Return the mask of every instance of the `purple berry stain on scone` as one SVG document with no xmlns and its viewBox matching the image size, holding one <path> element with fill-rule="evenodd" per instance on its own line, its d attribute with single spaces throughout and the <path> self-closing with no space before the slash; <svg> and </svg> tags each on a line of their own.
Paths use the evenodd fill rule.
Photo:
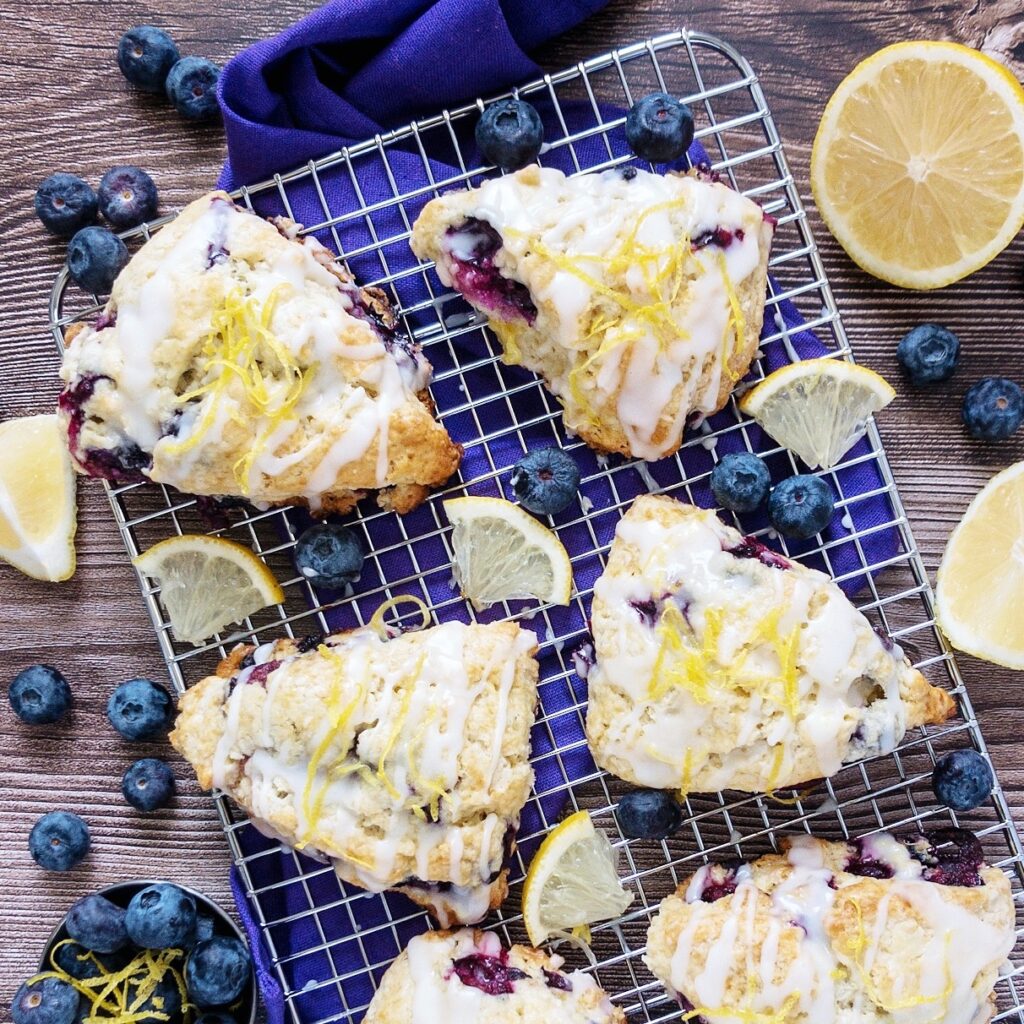
<svg viewBox="0 0 1024 1024">
<path fill-rule="evenodd" d="M 592 639 L 586 639 L 571 655 L 575 671 L 580 679 L 586 681 L 596 662 L 596 654 Z"/>
<path fill-rule="evenodd" d="M 281 665 L 281 660 L 272 660 L 255 666 L 250 673 L 246 681 L 249 683 L 254 683 L 264 685 L 267 679 L 272 672 Z"/>
<path fill-rule="evenodd" d="M 629 606 L 635 611 L 643 624 L 649 628 L 653 628 L 657 621 L 658 613 L 657 602 L 652 598 L 644 600 L 633 599 L 628 602 Z"/>
<path fill-rule="evenodd" d="M 479 953 L 474 953 L 453 961 L 452 971 L 464 985 L 476 988 L 492 996 L 512 994 L 514 990 L 514 982 L 528 977 L 526 972 L 508 965 L 508 954 L 503 949 L 500 954 L 495 956 Z"/>
<path fill-rule="evenodd" d="M 550 988 L 562 991 L 573 992 L 572 984 L 567 976 L 557 971 L 552 971 L 542 967 L 542 970 L 546 985 Z"/>
<path fill-rule="evenodd" d="M 731 230 L 720 226 L 703 232 L 691 238 L 691 248 L 695 251 L 711 246 L 723 249 L 727 249 L 734 242 L 742 242 L 745 236 L 744 229 L 738 228 Z"/>
<path fill-rule="evenodd" d="M 738 881 L 737 872 L 738 865 L 730 864 L 716 864 L 710 866 L 700 893 L 700 901 L 707 903 L 712 903 L 732 894 L 736 891 Z"/>
<path fill-rule="evenodd" d="M 964 829 L 948 827 L 915 837 L 907 841 L 908 852 L 924 866 L 922 877 L 928 881 L 943 885 L 974 887 L 983 884 L 979 873 L 985 857 L 980 842 L 971 832 Z"/>
<path fill-rule="evenodd" d="M 738 558 L 754 559 L 769 567 L 784 570 L 792 568 L 792 563 L 787 559 L 752 537 L 748 536 L 743 538 L 741 543 L 731 548 L 725 548 L 726 552 Z"/>
<path fill-rule="evenodd" d="M 869 837 L 855 839 L 850 845 L 850 855 L 845 868 L 848 873 L 863 877 L 879 879 L 888 879 L 893 877 L 894 869 L 892 865 L 876 857 Z"/>
</svg>

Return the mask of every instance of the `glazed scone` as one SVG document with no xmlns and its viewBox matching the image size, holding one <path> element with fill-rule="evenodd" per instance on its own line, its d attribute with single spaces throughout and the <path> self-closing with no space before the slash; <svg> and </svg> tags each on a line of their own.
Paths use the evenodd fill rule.
<svg viewBox="0 0 1024 1024">
<path fill-rule="evenodd" d="M 234 205 L 225 193 L 215 192 L 195 201 L 147 242 L 118 276 L 105 309 L 94 325 L 68 332 L 59 413 L 77 470 L 120 483 L 148 479 L 195 495 L 243 497 L 258 505 L 307 504 L 321 512 L 342 513 L 372 490 L 383 507 L 409 511 L 456 470 L 462 452 L 434 417 L 427 389 L 432 367 L 398 327 L 382 291 L 358 288 L 346 270 L 313 237 L 297 238 L 298 224 L 281 219 L 272 223 Z"/>
<path fill-rule="evenodd" d="M 755 356 L 763 318 L 768 256 L 774 224 L 755 203 L 703 173 L 659 175 L 634 168 L 566 177 L 561 171 L 533 165 L 470 190 L 448 194 L 428 203 L 414 225 L 411 244 L 418 257 L 435 261 L 439 278 L 487 315 L 504 348 L 504 361 L 536 371 L 563 405 L 565 426 L 595 449 L 655 460 L 677 451 L 689 417 L 719 411 Z"/>
<path fill-rule="evenodd" d="M 374 892 L 395 888 L 432 911 L 442 925 L 477 922 L 502 902 L 507 889 L 507 860 L 533 779 L 529 758 L 538 676 L 536 636 L 511 622 L 477 625 L 452 622 L 388 638 L 369 627 L 326 637 L 308 650 L 291 640 L 236 650 L 216 674 L 191 687 L 183 696 L 171 743 L 191 764 L 203 789 L 216 787 L 235 799 L 261 831 L 306 854 L 329 860 L 342 880 Z"/>
<path fill-rule="evenodd" d="M 580 972 L 562 973 L 562 958 L 518 944 L 505 951 L 496 934 L 465 929 L 454 932 L 430 932 L 413 938 L 384 975 L 364 1019 L 364 1024 L 625 1024 L 626 1017 L 589 975 Z"/>
<path fill-rule="evenodd" d="M 895 749 L 909 727 L 946 720 L 955 710 L 948 693 L 930 685 L 890 642 L 882 639 L 829 576 L 786 559 L 722 523 L 715 514 L 664 496 L 640 496 L 618 524 L 605 571 L 595 584 L 592 611 L 594 663 L 588 672 L 587 736 L 598 765 L 635 785 L 700 793 L 734 789 L 760 793 L 834 775 L 844 763 Z"/>
<path fill-rule="evenodd" d="M 1000 869 L 983 865 L 982 847 L 969 831 L 946 829 L 901 842 L 883 832 L 851 843 L 826 842 L 803 836 L 790 840 L 784 854 L 767 856 L 746 865 L 704 866 L 661 904 L 650 928 L 645 959 L 652 972 L 687 1011 L 709 1024 L 734 1024 L 737 1019 L 785 1024 L 983 1024 L 992 1017 L 996 976 L 1015 943 L 1015 909 L 1009 881 Z"/>
</svg>

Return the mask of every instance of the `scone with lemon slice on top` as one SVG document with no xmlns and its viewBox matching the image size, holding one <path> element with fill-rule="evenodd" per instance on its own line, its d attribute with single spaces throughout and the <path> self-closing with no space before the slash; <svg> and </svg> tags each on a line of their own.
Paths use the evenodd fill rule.
<svg viewBox="0 0 1024 1024">
<path fill-rule="evenodd" d="M 626 1017 L 588 973 L 562 971 L 564 961 L 557 955 L 517 944 L 506 950 L 495 933 L 464 929 L 451 932 L 431 932 L 414 937 L 385 973 L 364 1019 L 364 1024 L 625 1024 Z"/>
<path fill-rule="evenodd" d="M 330 861 L 341 880 L 372 891 L 397 890 L 432 911 L 442 925 L 475 923 L 500 904 L 507 890 L 505 865 L 533 779 L 528 756 L 537 695 L 536 637 L 513 622 L 468 625 L 454 621 L 393 637 L 377 624 L 304 642 L 282 640 L 258 648 L 238 647 L 216 673 L 183 694 L 171 743 L 192 765 L 202 788 L 218 787 L 243 807 L 258 828 L 296 850 Z"/>
<path fill-rule="evenodd" d="M 729 788 L 760 793 L 834 775 L 843 764 L 894 750 L 909 727 L 945 721 L 955 710 L 950 695 L 927 682 L 888 638 L 881 637 L 828 576 L 792 561 L 722 523 L 715 514 L 664 496 L 640 496 L 618 524 L 605 571 L 595 584 L 592 611 L 594 663 L 588 672 L 587 736 L 598 765 L 636 785 L 692 792 L 718 792 Z"/>
<path fill-rule="evenodd" d="M 408 512 L 455 471 L 461 452 L 434 417 L 427 390 L 432 368 L 398 325 L 382 291 L 357 286 L 347 271 L 313 237 L 298 238 L 299 225 L 284 219 L 269 222 L 235 205 L 225 193 L 214 192 L 195 201 L 147 242 L 118 276 L 106 307 L 95 324 L 68 332 L 59 412 L 78 471 L 117 482 L 152 480 L 198 495 L 243 497 L 259 505 L 307 504 L 324 513 L 342 513 L 371 491 L 382 506 Z"/>
<path fill-rule="evenodd" d="M 969 831 L 949 828 L 900 840 L 882 832 L 850 842 L 829 842 L 802 835 L 784 841 L 784 852 L 741 865 L 704 865 L 661 904 L 649 930 L 645 959 L 651 970 L 690 1015 L 710 1024 L 734 1024 L 736 1020 L 796 1024 L 985 1024 L 995 1011 L 993 991 L 999 970 L 1015 943 L 1015 909 L 1009 881 L 1001 870 L 984 864 L 981 845 Z"/>
<path fill-rule="evenodd" d="M 523 365 L 540 375 L 564 407 L 565 426 L 596 449 L 655 460 L 677 451 L 689 416 L 719 411 L 755 356 L 763 318 L 767 265 L 774 225 L 757 204 L 703 173 L 660 175 L 632 168 L 566 177 L 561 171 L 534 165 L 466 191 L 447 194 L 428 203 L 414 225 L 411 244 L 418 257 L 435 261 L 439 278 L 487 315 L 502 344 L 506 363 Z"/>
</svg>

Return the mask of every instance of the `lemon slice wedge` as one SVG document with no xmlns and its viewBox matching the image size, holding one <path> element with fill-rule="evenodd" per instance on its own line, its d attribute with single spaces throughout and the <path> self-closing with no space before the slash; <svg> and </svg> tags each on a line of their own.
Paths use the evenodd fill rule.
<svg viewBox="0 0 1024 1024">
<path fill-rule="evenodd" d="M 502 499 L 486 497 L 462 497 L 442 502 L 453 528 L 452 539 L 454 575 L 463 595 L 479 611 L 501 600 L 532 599 L 559 605 L 569 605 L 572 585 L 572 568 L 567 552 L 555 533 L 534 519 L 518 506 Z"/>
<path fill-rule="evenodd" d="M 65 438 L 55 415 L 39 415 L 0 422 L 0 558 L 32 578 L 51 582 L 64 581 L 75 572 L 76 494 L 75 476 Z"/>
<path fill-rule="evenodd" d="M 881 376 L 865 367 L 839 360 L 824 357 L 790 364 L 773 372 L 741 399 L 740 409 L 755 420 L 772 438 L 793 452 L 811 468 L 830 468 L 838 463 L 850 448 L 865 434 L 869 417 L 889 404 L 895 396 L 895 391 Z"/>
<path fill-rule="evenodd" d="M 854 261 L 869 273 L 898 286 L 919 289 L 943 287 L 986 265 L 1012 240 L 1024 223 L 1024 89 L 1004 66 L 971 48 L 949 42 L 912 41 L 886 47 L 860 63 L 840 85 L 826 107 L 815 138 L 811 162 L 811 187 L 825 224 Z"/>
<path fill-rule="evenodd" d="M 990 662 L 1016 669 L 1024 669 L 1024 464 L 1022 460 L 993 477 L 974 499 L 948 541 L 938 572 L 936 594 L 936 615 L 939 626 L 951 644 L 959 649 Z"/>
<path fill-rule="evenodd" d="M 618 873 L 616 852 L 605 834 L 596 829 L 588 812 L 580 811 L 568 817 L 547 835 L 531 862 L 523 890 L 522 907 L 524 922 L 531 944 L 537 947 L 552 935 L 621 916 L 635 897 L 622 886 Z"/>
<path fill-rule="evenodd" d="M 176 639 L 198 645 L 222 629 L 268 606 L 284 601 L 284 593 L 267 566 L 252 551 L 240 544 L 222 538 L 186 534 L 159 542 L 132 561 L 139 571 L 159 583 L 161 599 Z"/>
</svg>

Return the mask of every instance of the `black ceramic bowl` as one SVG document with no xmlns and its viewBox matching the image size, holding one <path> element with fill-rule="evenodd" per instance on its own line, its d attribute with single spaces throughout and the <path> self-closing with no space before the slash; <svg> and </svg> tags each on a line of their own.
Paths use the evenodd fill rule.
<svg viewBox="0 0 1024 1024">
<path fill-rule="evenodd" d="M 246 937 L 226 912 L 210 899 L 194 889 L 179 883 L 173 883 L 194 898 L 197 907 L 214 919 L 214 934 L 236 937 L 248 946 Z M 160 880 L 137 880 L 108 886 L 95 891 L 117 905 L 125 908 L 136 893 Z M 255 977 L 253 974 L 241 1000 L 241 1006 L 233 1013 L 239 1024 L 255 1024 L 257 1013 L 257 998 Z M 40 971 L 52 969 L 49 955 L 56 944 L 68 938 L 65 917 L 55 929 L 47 943 L 40 965 Z"/>
</svg>

